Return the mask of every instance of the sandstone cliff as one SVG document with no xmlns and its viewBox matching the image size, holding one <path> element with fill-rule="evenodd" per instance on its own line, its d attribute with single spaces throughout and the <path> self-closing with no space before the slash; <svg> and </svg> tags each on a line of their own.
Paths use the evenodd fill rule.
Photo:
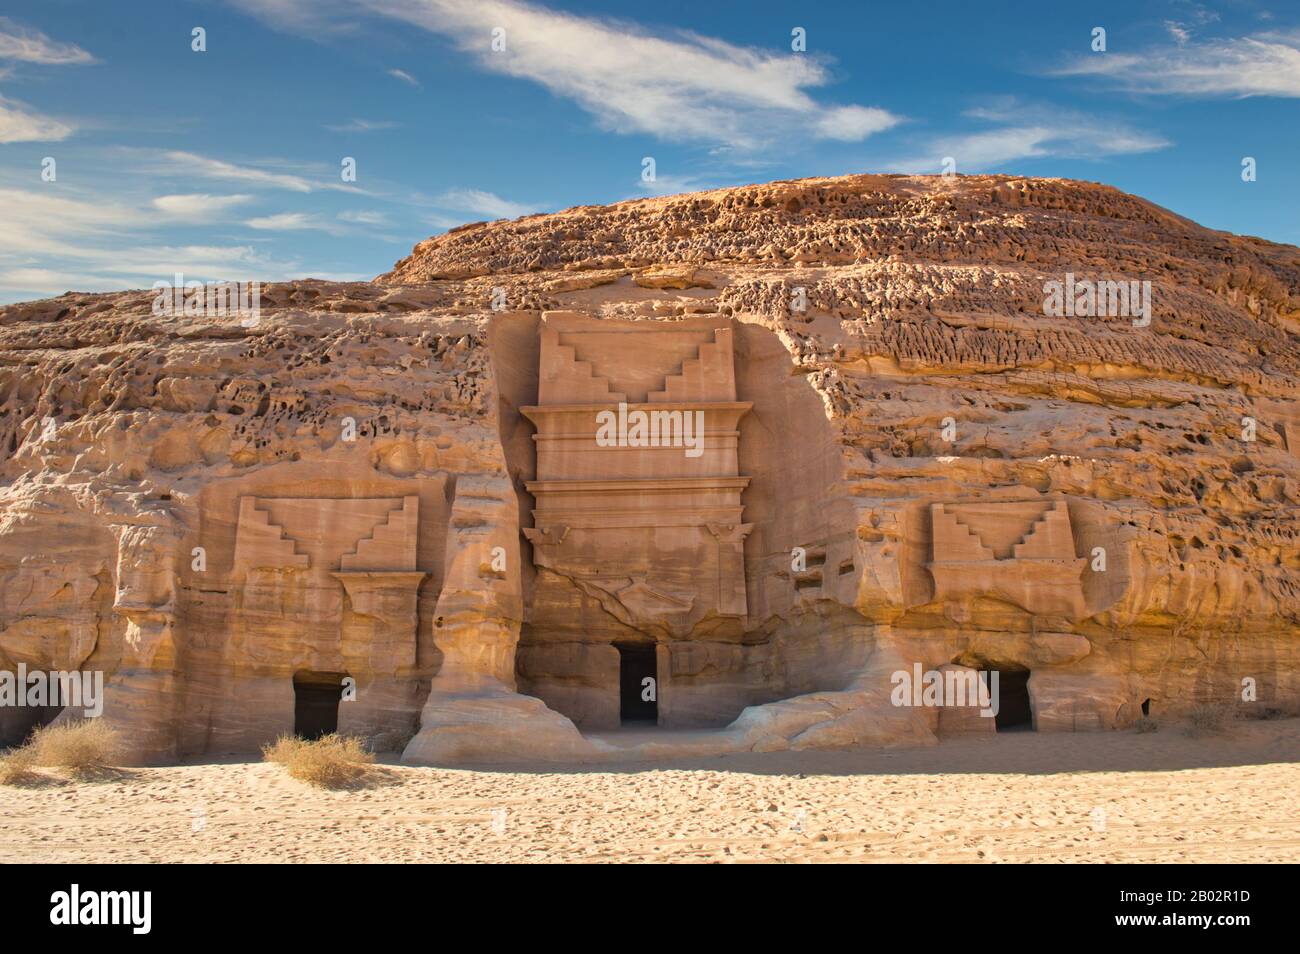
<svg viewBox="0 0 1300 954">
<path fill-rule="evenodd" d="M 469 225 L 429 240 L 373 283 L 295 282 L 263 286 L 260 320 L 153 315 L 154 293 L 74 294 L 0 310 L 0 668 L 95 669 L 109 673 L 105 717 L 126 727 L 140 761 L 247 750 L 294 726 L 306 685 L 347 686 L 338 727 L 401 745 L 410 761 L 615 757 L 619 751 L 591 735 L 628 717 L 627 676 L 650 673 L 660 726 L 713 730 L 641 744 L 636 754 L 933 741 L 936 733 L 991 730 L 992 721 L 890 704 L 891 674 L 917 665 L 1022 673 L 1038 730 L 1110 729 L 1205 702 L 1238 702 L 1245 680 L 1263 708 L 1300 706 L 1300 249 L 1212 231 L 1110 187 L 1058 180 L 859 176 L 782 182 Z M 595 415 L 622 404 L 701 421 L 701 455 L 666 448 L 597 450 Z M 1044 313 L 1044 285 L 1074 280 L 1150 282 L 1150 319 Z M 20 736 L 35 716 L 8 711 L 0 729 Z"/>
</svg>

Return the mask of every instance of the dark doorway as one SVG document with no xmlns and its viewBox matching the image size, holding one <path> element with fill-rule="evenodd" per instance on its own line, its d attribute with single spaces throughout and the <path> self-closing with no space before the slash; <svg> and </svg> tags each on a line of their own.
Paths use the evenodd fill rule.
<svg viewBox="0 0 1300 954">
<path fill-rule="evenodd" d="M 997 731 L 1028 731 L 1033 729 L 1032 712 L 1028 690 L 1028 681 L 1031 673 L 1027 670 L 1004 670 L 999 670 L 999 710 L 995 719 Z"/>
<path fill-rule="evenodd" d="M 294 733 L 303 739 L 314 740 L 338 730 L 338 709 L 342 694 L 344 674 L 312 672 L 305 671 L 294 674 L 295 703 Z"/>
<path fill-rule="evenodd" d="M 658 684 L 656 649 L 654 644 L 616 645 L 620 655 L 620 715 L 622 724 L 658 724 L 657 702 Z"/>
<path fill-rule="evenodd" d="M 5 706 L 0 708 L 0 748 L 22 745 L 36 729 L 45 727 L 52 723 L 63 710 L 63 706 L 32 706 L 16 707 Z"/>
</svg>

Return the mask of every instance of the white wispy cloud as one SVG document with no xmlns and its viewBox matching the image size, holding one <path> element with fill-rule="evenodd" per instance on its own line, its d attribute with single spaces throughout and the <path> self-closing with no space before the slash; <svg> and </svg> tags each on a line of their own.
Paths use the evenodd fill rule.
<svg viewBox="0 0 1300 954">
<path fill-rule="evenodd" d="M 875 133 L 889 129 L 898 123 L 898 118 L 879 108 L 855 106 L 826 108 L 813 120 L 812 127 L 815 138 L 857 142 Z"/>
<path fill-rule="evenodd" d="M 162 155 L 158 164 L 166 170 L 202 178 L 226 181 L 236 181 L 305 193 L 312 192 L 313 184 L 301 176 L 273 172 L 253 167 L 236 165 L 228 162 L 183 151 L 169 151 Z"/>
<path fill-rule="evenodd" d="M 85 50 L 75 44 L 56 42 L 39 31 L 21 26 L 8 18 L 0 17 L 0 59 L 44 65 L 83 65 L 96 62 L 95 58 Z"/>
<path fill-rule="evenodd" d="M 750 148 L 791 136 L 856 141 L 895 126 L 901 118 L 875 106 L 822 104 L 808 92 L 831 82 L 827 63 L 814 57 L 741 46 L 686 31 L 660 35 L 631 23 L 567 14 L 517 0 L 348 0 L 277 0 L 274 11 L 262 12 L 252 0 L 235 0 L 241 7 L 283 28 L 300 28 L 307 16 L 353 17 L 358 9 L 406 23 L 450 39 L 487 70 L 535 82 L 559 96 L 573 100 L 607 128 L 623 133 L 648 133 L 664 139 L 724 143 Z M 505 29 L 505 49 L 495 53 L 486 40 L 497 27 Z"/>
<path fill-rule="evenodd" d="M 1053 74 L 1064 76 L 1093 76 L 1105 79 L 1131 92 L 1209 97 L 1240 97 L 1267 96 L 1289 98 L 1300 98 L 1300 31 L 1260 33 L 1242 37 L 1193 41 L 1188 31 L 1179 23 L 1170 27 L 1175 42 L 1171 45 L 1157 46 L 1133 54 L 1099 53 L 1079 58 Z"/>
<path fill-rule="evenodd" d="M 1182 23 L 1175 21 L 1166 21 L 1165 26 L 1170 35 L 1179 46 L 1184 45 L 1191 39 L 1191 31 Z"/>
<path fill-rule="evenodd" d="M 0 143 L 25 142 L 58 141 L 64 140 L 74 132 L 74 126 L 33 111 L 24 104 L 6 98 L 0 95 Z"/>
<path fill-rule="evenodd" d="M 147 225 L 151 218 L 150 211 L 107 197 L 92 199 L 72 197 L 52 189 L 32 190 L 0 187 L 0 207 L 6 211 L 0 218 L 0 253 L 30 255 L 53 254 L 76 254 L 76 242 L 92 238 L 107 239 Z"/>
<path fill-rule="evenodd" d="M 387 216 L 379 212 L 342 211 L 333 220 L 317 213 L 295 212 L 286 212 L 251 218 L 243 222 L 247 227 L 261 231 L 283 232 L 316 231 L 335 236 L 355 234 L 370 234 L 369 229 L 389 224 Z"/>
<path fill-rule="evenodd" d="M 162 195 L 150 201 L 154 207 L 165 214 L 184 218 L 203 219 L 215 218 L 231 208 L 251 201 L 253 196 L 244 194 L 224 195 L 215 195 L 204 193 Z"/>
<path fill-rule="evenodd" d="M 0 300 L 13 298 L 11 290 L 53 295 L 68 290 L 100 291 L 150 287 L 157 281 L 171 280 L 176 272 L 182 272 L 188 280 L 210 281 L 237 280 L 274 281 L 297 277 L 301 270 L 299 262 L 278 260 L 249 245 L 133 245 L 113 248 L 68 247 L 58 264 L 7 263 L 0 257 Z"/>
<path fill-rule="evenodd" d="M 295 172 L 288 172 L 246 164 L 242 165 L 185 151 L 173 150 L 157 155 L 144 155 L 139 162 L 139 169 L 161 176 L 171 175 L 202 179 L 240 183 L 247 187 L 259 187 L 291 191 L 306 194 L 319 189 L 357 193 L 365 193 L 360 187 L 340 181 L 332 181 L 324 175 L 319 178 L 309 178 Z"/>
<path fill-rule="evenodd" d="M 199 244 L 171 245 L 135 245 L 124 249 L 116 259 L 106 259 L 99 254 L 85 256 L 95 264 L 100 274 L 132 277 L 138 280 L 148 279 L 148 286 L 161 278 L 168 278 L 176 271 L 182 271 L 197 280 L 219 280 L 223 278 L 260 278 L 264 276 L 290 276 L 298 266 L 293 262 L 278 262 L 265 252 L 248 245 L 203 245 Z"/>
<path fill-rule="evenodd" d="M 968 110 L 965 115 L 972 119 L 1002 124 L 995 128 L 957 135 L 936 137 L 912 155 L 883 163 L 886 170 L 910 173 L 932 173 L 942 171 L 944 158 L 953 158 L 958 173 L 993 171 L 1005 163 L 1038 158 L 1101 159 L 1110 156 L 1154 151 L 1171 145 L 1164 137 L 1132 127 L 1127 123 L 1065 110 L 1036 107 L 1006 101 L 994 106 Z"/>
<path fill-rule="evenodd" d="M 358 23 L 346 17 L 346 0 L 320 0 L 316 3 L 305 3 L 300 0 L 227 0 L 231 5 L 249 14 L 286 31 L 320 36 L 326 34 L 345 35 L 358 32 Z"/>
<path fill-rule="evenodd" d="M 473 189 L 453 189 L 442 193 L 432 199 L 432 203 L 439 208 L 471 213 L 496 219 L 501 218 L 515 218 L 539 211 L 538 207 L 508 200 L 488 191 Z"/>
<path fill-rule="evenodd" d="M 309 270 L 295 257 L 283 258 L 253 243 L 192 241 L 190 228 L 181 242 L 159 239 L 157 231 L 176 228 L 179 210 L 212 205 L 204 200 L 213 199 L 218 205 L 234 196 L 172 195 L 154 199 L 117 197 L 116 190 L 97 192 L 76 189 L 60 184 L 31 188 L 0 186 L 0 302 L 57 293 L 70 289 L 93 291 L 146 288 L 181 271 L 194 280 L 281 280 L 304 275 Z M 339 277 L 317 269 L 317 277 Z"/>
<path fill-rule="evenodd" d="M 337 214 L 339 220 L 355 224 L 374 226 L 385 226 L 391 223 L 386 213 L 375 211 L 344 211 Z"/>
<path fill-rule="evenodd" d="M 253 229 L 272 231 L 300 231 L 304 230 L 337 231 L 337 227 L 313 214 L 297 212 L 287 212 L 247 219 L 244 224 Z"/>
<path fill-rule="evenodd" d="M 75 44 L 56 42 L 40 32 L 23 26 L 8 18 L 0 17 L 0 60 L 9 63 L 27 63 L 41 65 L 81 65 L 95 62 L 94 57 Z M 71 124 L 42 114 L 26 104 L 0 96 L 0 143 L 61 141 L 69 137 L 75 130 Z M 0 79 L 7 78 L 15 71 L 12 65 L 0 66 Z"/>
<path fill-rule="evenodd" d="M 387 70 L 387 75 L 391 76 L 404 82 L 413 87 L 419 87 L 420 83 L 413 75 L 401 69 L 394 68 Z"/>
<path fill-rule="evenodd" d="M 340 133 L 363 133 L 390 129 L 398 127 L 399 123 L 387 121 L 372 121 L 361 119 L 353 119 L 346 123 L 340 124 L 327 124 L 323 127 L 330 131 Z"/>
<path fill-rule="evenodd" d="M 96 292 L 151 288 L 157 281 L 171 281 L 177 272 L 182 273 L 187 281 L 284 281 L 307 277 L 338 281 L 366 281 L 374 276 L 370 273 L 311 268 L 298 259 L 279 259 L 248 245 L 154 245 L 123 248 L 120 255 L 80 255 L 77 260 L 54 267 L 34 265 L 8 266 L 0 260 L 0 302 L 21 300 L 25 297 L 56 295 L 69 290 Z"/>
</svg>

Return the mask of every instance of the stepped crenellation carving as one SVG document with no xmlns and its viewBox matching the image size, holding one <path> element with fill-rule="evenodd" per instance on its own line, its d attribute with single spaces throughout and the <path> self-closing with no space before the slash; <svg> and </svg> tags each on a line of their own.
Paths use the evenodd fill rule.
<svg viewBox="0 0 1300 954">
<path fill-rule="evenodd" d="M 932 558 L 926 565 L 935 581 L 935 600 L 958 602 L 983 596 L 1003 599 L 1031 613 L 1081 618 L 1085 615 L 1085 602 L 1081 575 L 1087 560 L 1076 555 L 1074 535 L 1065 501 L 1035 501 L 935 503 L 930 506 Z"/>
<path fill-rule="evenodd" d="M 747 614 L 744 541 L 752 527 L 743 520 L 741 496 L 749 480 L 738 471 L 739 421 L 750 405 L 736 400 L 732 330 L 715 322 L 668 328 L 591 321 L 559 314 L 545 317 L 541 334 L 539 404 L 520 409 L 536 426 L 536 477 L 525 485 L 534 498 L 533 527 L 526 529 L 535 565 L 542 570 L 537 622 L 583 633 L 605 632 L 605 639 L 649 637 L 668 644 L 688 639 L 704 619 L 729 619 L 742 626 Z M 623 424 L 639 412 L 664 424 L 666 440 L 639 440 Z M 600 440 L 601 414 L 619 423 L 612 441 Z M 611 703 L 617 703 L 617 685 L 605 689 Z M 699 444 L 692 454 L 686 437 Z"/>
</svg>

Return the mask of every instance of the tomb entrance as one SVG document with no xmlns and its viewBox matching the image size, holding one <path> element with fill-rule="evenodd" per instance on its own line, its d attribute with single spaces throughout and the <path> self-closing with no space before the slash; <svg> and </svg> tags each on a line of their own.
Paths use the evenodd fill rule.
<svg viewBox="0 0 1300 954">
<path fill-rule="evenodd" d="M 616 644 L 620 659 L 620 720 L 622 724 L 655 725 L 658 721 L 658 675 L 656 650 L 653 643 L 636 644 Z"/>
<path fill-rule="evenodd" d="M 1028 682 L 1031 674 L 1029 670 L 1012 670 L 1002 669 L 999 673 L 999 708 L 995 719 L 997 732 L 1012 731 L 1033 731 L 1033 716 L 1028 687 Z"/>
<path fill-rule="evenodd" d="M 679 660 L 705 632 L 715 639 L 739 639 L 748 617 L 744 545 L 752 526 L 743 520 L 742 493 L 749 483 L 738 464 L 739 423 L 752 404 L 737 400 L 732 327 L 726 319 L 685 320 L 665 326 L 550 313 L 541 323 L 537 402 L 519 410 L 535 427 L 535 478 L 524 483 L 534 502 L 531 527 L 524 528 L 537 572 L 529 607 L 529 634 L 546 634 L 525 641 L 521 674 L 528 690 L 584 728 L 612 728 L 630 720 L 680 726 L 694 724 L 690 713 L 640 698 L 647 678 L 655 679 L 655 693 L 666 691 L 673 674 L 687 671 Z M 657 670 L 656 651 L 663 655 L 662 671 Z"/>
<path fill-rule="evenodd" d="M 294 734 L 309 741 L 338 731 L 338 712 L 346 674 L 300 671 L 293 676 L 295 704 Z"/>
</svg>

